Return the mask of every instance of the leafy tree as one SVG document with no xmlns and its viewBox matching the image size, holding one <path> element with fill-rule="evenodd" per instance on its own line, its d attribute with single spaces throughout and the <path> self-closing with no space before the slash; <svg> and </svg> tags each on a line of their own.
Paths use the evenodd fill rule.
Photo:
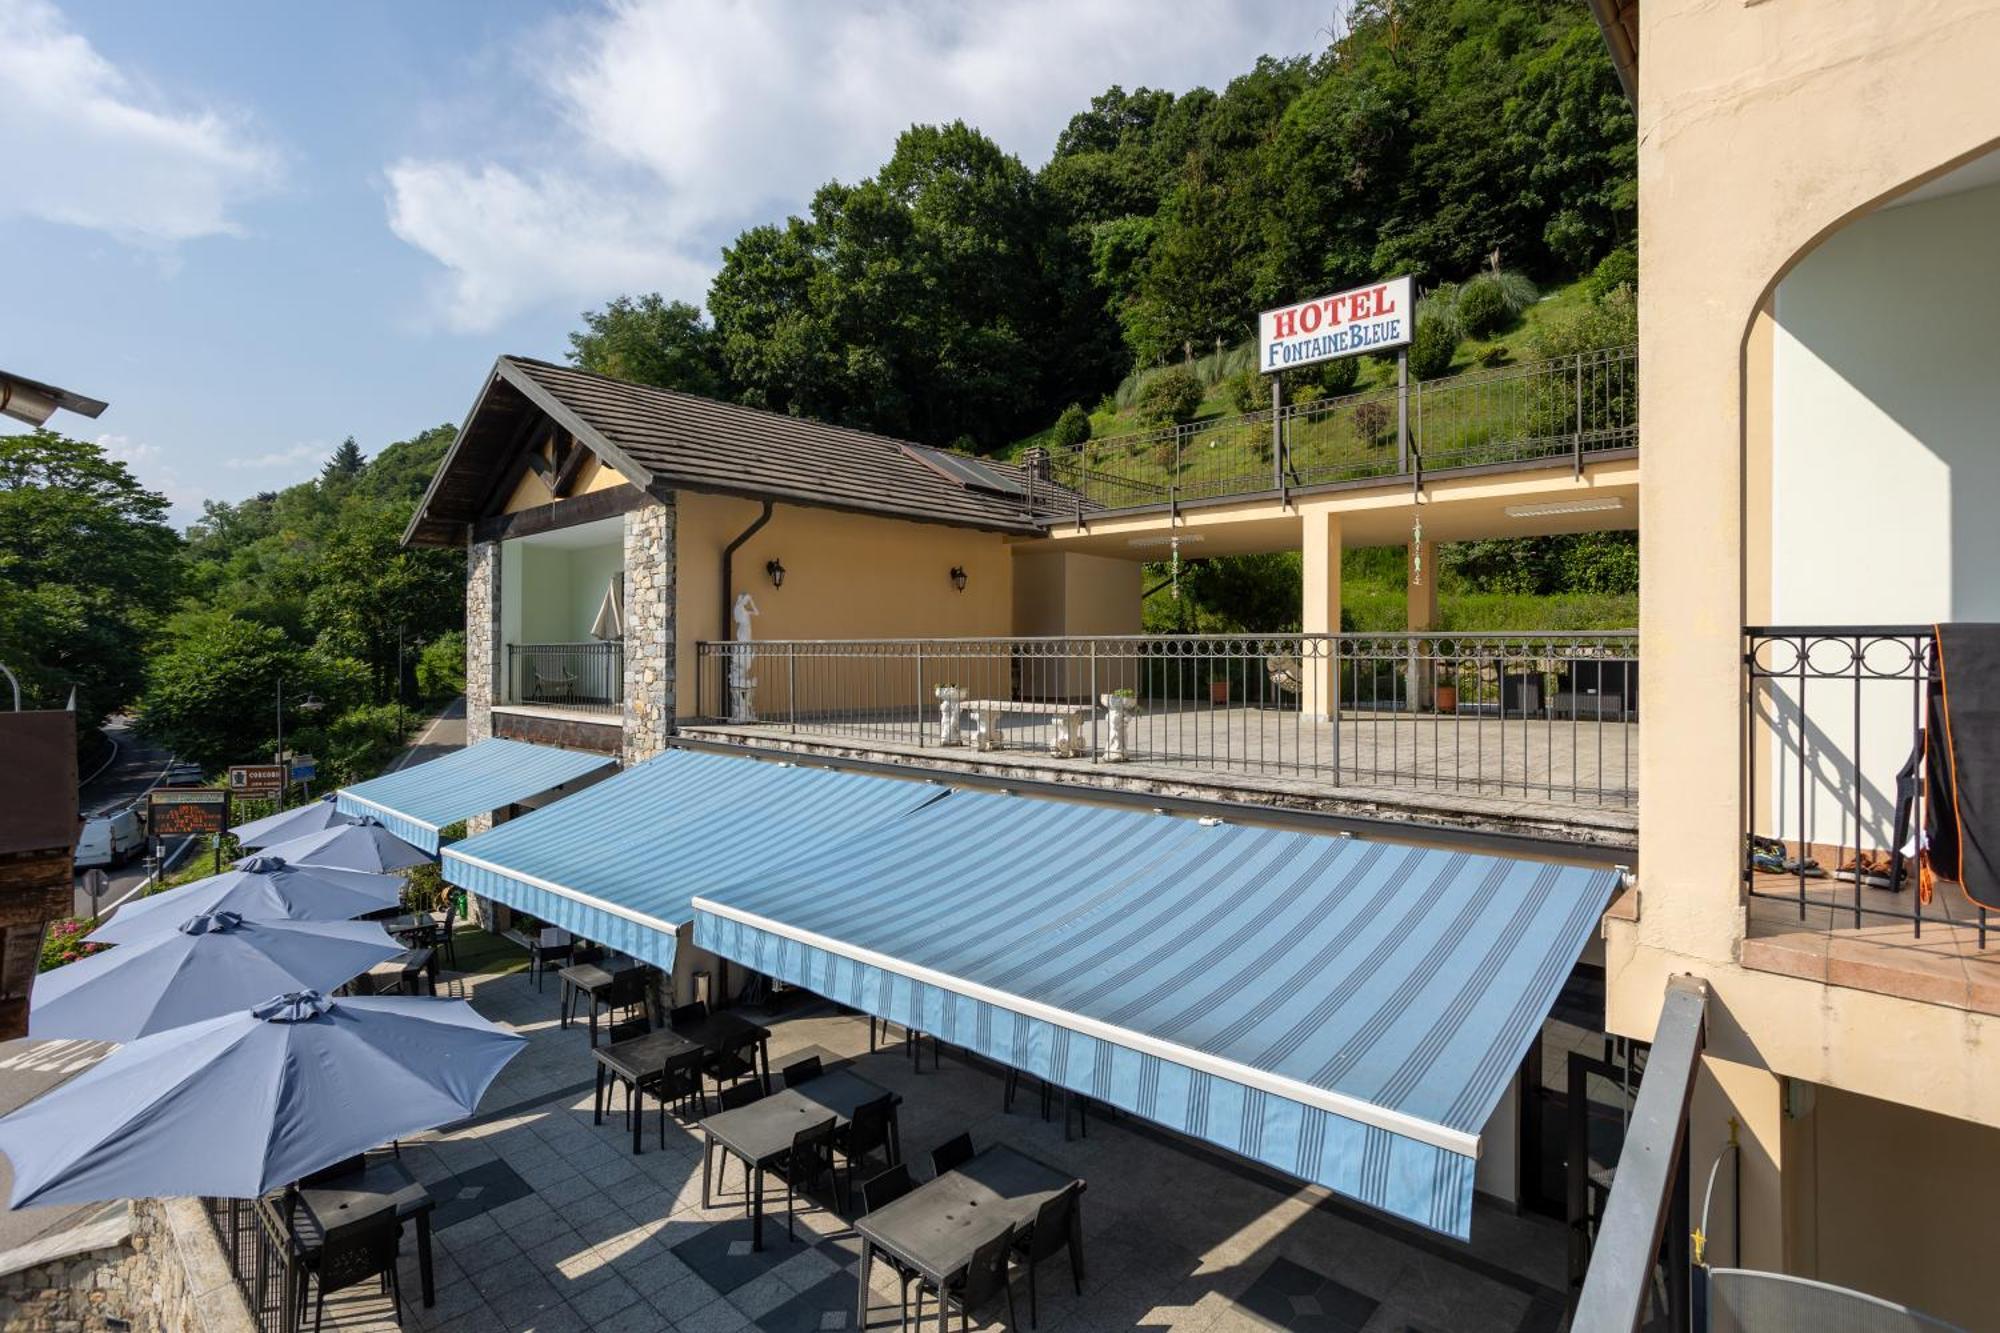
<svg viewBox="0 0 2000 1333">
<path fill-rule="evenodd" d="M 1635 248 L 1628 244 L 1614 250 L 1599 261 L 1591 273 L 1589 289 L 1594 299 L 1600 300 L 1621 286 L 1636 290 L 1638 283 L 1638 262 Z"/>
<path fill-rule="evenodd" d="M 424 645 L 418 657 L 415 671 L 417 685 L 422 698 L 432 701 L 446 701 L 465 692 L 466 642 L 463 631 L 450 631 Z"/>
<path fill-rule="evenodd" d="M 331 484 L 357 477 L 364 469 L 366 460 L 353 435 L 348 435 L 322 468 L 321 479 L 323 483 Z"/>
<path fill-rule="evenodd" d="M 1051 433 L 1051 444 L 1060 447 L 1069 447 L 1080 444 L 1091 438 L 1092 430 L 1089 415 L 1080 404 L 1072 403 L 1058 419 Z"/>
<path fill-rule="evenodd" d="M 357 664 L 299 650 L 281 630 L 234 616 L 223 610 L 196 609 L 174 616 L 164 647 L 150 657 L 139 723 L 149 737 L 210 769 L 271 753 L 276 734 L 278 689 L 281 679 L 290 705 L 318 695 L 324 710 L 338 717 L 362 693 L 364 670 Z M 305 749 L 304 734 L 312 724 L 312 715 L 288 706 L 287 731 Z"/>
<path fill-rule="evenodd" d="M 78 691 L 79 726 L 88 726 L 129 703 L 142 685 L 145 642 L 172 602 L 180 581 L 179 540 L 166 522 L 167 499 L 140 486 L 123 463 L 109 458 L 101 447 L 44 429 L 0 438 L 0 658 L 20 677 L 27 707 L 62 707 L 72 686 Z"/>
<path fill-rule="evenodd" d="M 600 309 L 583 313 L 584 329 L 569 335 L 569 360 L 580 368 L 615 378 L 712 397 L 724 391 L 719 342 L 715 331 L 704 322 L 699 307 L 651 293 L 635 298 L 620 295 Z"/>
</svg>

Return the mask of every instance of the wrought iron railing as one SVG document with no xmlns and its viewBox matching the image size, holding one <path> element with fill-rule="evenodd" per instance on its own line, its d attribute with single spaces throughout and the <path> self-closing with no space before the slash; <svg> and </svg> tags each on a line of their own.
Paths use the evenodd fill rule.
<svg viewBox="0 0 2000 1333">
<path fill-rule="evenodd" d="M 1488 466 L 1567 460 L 1578 472 L 1592 456 L 1638 446 L 1637 348 L 1629 345 L 1408 385 L 1407 394 L 1393 388 L 1082 442 L 1025 460 L 1034 513 L 1049 523 L 1111 510 L 1169 507 L 1229 497 L 1297 490 L 1366 479 L 1417 476 Z M 1407 419 L 1408 440 L 1400 435 L 1399 419 Z"/>
<path fill-rule="evenodd" d="M 1935 668 L 1933 628 L 1920 626 L 1751 626 L 1745 629 L 1745 892 L 1752 897 L 1795 902 L 1801 922 L 1821 911 L 1833 925 L 1905 920 L 1919 937 L 1926 926 L 1971 925 L 1985 948 L 1987 915 L 1938 896 L 1928 908 L 1917 890 L 1918 803 L 1913 799 L 1925 779 L 1917 741 Z"/>
<path fill-rule="evenodd" d="M 1465 634 L 1137 636 L 703 642 L 698 647 L 696 690 L 700 714 L 708 723 L 790 734 L 842 737 L 887 748 L 1036 753 L 1054 762 L 1131 765 L 1187 780 L 1203 772 L 1304 780 L 1332 786 L 1411 788 L 1603 808 L 1635 806 L 1638 702 L 1637 635 L 1618 632 L 1529 635 Z"/>
<path fill-rule="evenodd" d="M 290 1333 L 298 1327 L 297 1305 L 300 1277 L 297 1256 L 287 1227 L 270 1199 L 205 1199 L 200 1200 L 217 1234 L 233 1278 L 260 1333 Z"/>
<path fill-rule="evenodd" d="M 506 702 L 597 712 L 620 712 L 624 695 L 623 644 L 613 641 L 557 644 L 509 644 Z"/>
</svg>

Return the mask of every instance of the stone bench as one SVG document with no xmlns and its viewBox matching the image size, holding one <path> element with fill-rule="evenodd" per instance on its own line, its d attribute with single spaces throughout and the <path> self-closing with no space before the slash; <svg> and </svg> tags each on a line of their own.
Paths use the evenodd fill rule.
<svg viewBox="0 0 2000 1333">
<path fill-rule="evenodd" d="M 1054 729 L 1050 744 L 1051 756 L 1063 758 L 1080 758 L 1086 751 L 1081 729 L 1083 721 L 1094 713 L 1093 706 L 1088 704 L 1034 703 L 1006 700 L 967 700 L 961 706 L 975 718 L 975 747 L 983 752 L 1001 749 L 999 730 L 1002 714 L 1015 713 L 1048 716 Z"/>
</svg>

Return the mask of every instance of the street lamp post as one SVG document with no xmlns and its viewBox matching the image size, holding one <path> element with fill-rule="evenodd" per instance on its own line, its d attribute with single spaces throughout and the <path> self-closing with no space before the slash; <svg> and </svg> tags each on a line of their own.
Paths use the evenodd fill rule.
<svg viewBox="0 0 2000 1333">
<path fill-rule="evenodd" d="M 276 806 L 280 812 L 284 809 L 289 786 L 289 768 L 283 744 L 284 695 L 282 674 L 279 675 L 276 687 L 276 716 L 277 738 L 275 760 L 281 770 L 280 789 Z M 294 705 L 296 711 L 305 713 L 309 716 L 317 712 L 325 705 L 309 689 L 305 698 Z"/>
</svg>

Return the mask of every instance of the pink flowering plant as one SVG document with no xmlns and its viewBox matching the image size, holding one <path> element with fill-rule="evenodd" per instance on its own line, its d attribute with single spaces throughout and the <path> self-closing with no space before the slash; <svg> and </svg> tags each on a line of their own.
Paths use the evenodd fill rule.
<svg viewBox="0 0 2000 1333">
<path fill-rule="evenodd" d="M 106 945 L 86 942 L 84 937 L 97 926 L 97 921 L 72 917 L 51 922 L 45 936 L 38 970 L 45 972 L 102 950 Z"/>
</svg>

